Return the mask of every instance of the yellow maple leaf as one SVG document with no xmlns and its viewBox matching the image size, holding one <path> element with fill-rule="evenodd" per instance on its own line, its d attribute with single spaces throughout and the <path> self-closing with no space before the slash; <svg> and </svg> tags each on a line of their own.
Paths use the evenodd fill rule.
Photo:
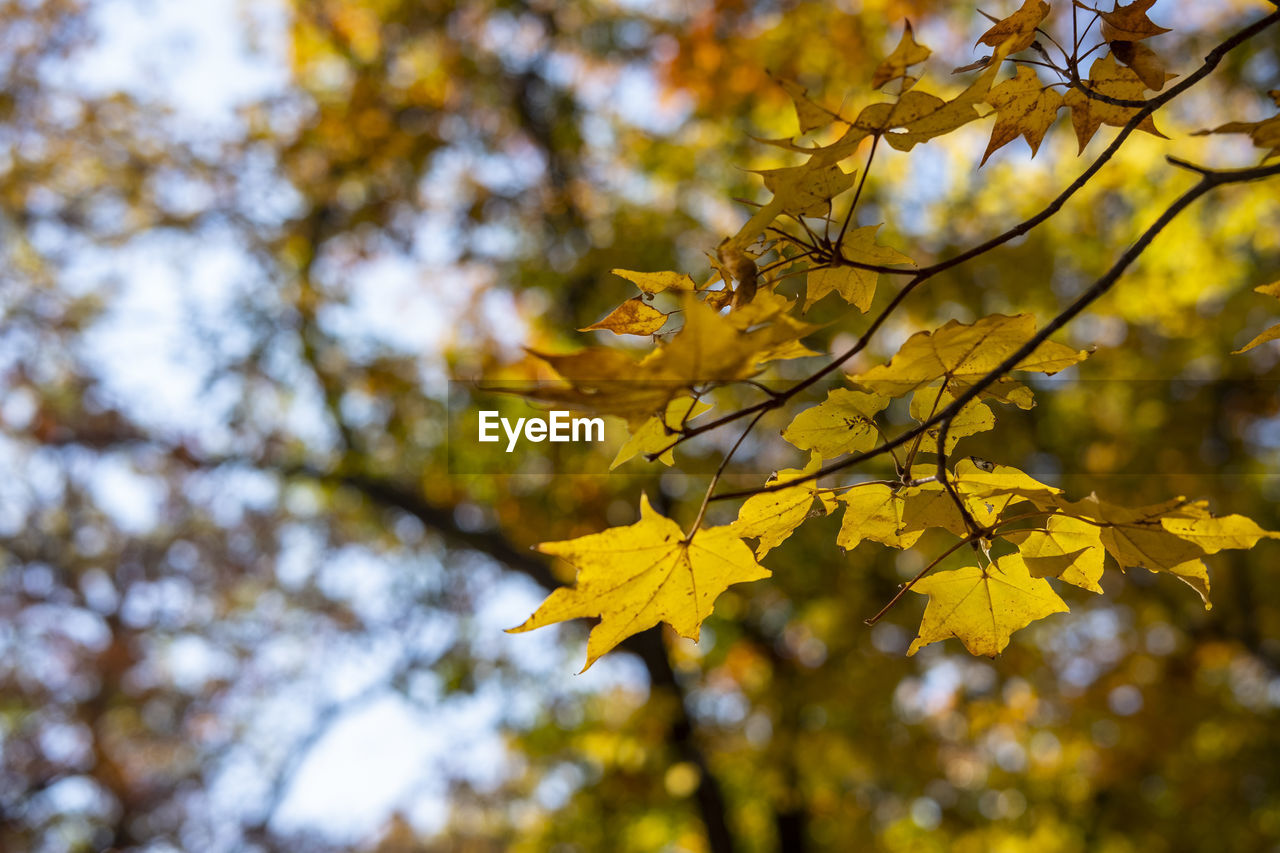
<svg viewBox="0 0 1280 853">
<path fill-rule="evenodd" d="M 768 578 L 771 573 L 757 563 L 751 551 L 731 527 L 700 528 L 687 542 L 678 524 L 653 510 L 646 497 L 642 496 L 640 522 L 565 541 L 541 543 L 536 550 L 564 559 L 577 569 L 575 586 L 555 589 L 525 623 L 508 631 L 516 633 L 575 618 L 599 617 L 589 636 L 584 671 L 600 657 L 628 637 L 664 621 L 683 637 L 697 640 L 702 622 L 711 614 L 716 598 L 733 584 Z"/>
<path fill-rule="evenodd" d="M 648 375 L 687 385 L 718 381 L 730 381 L 745 378 L 757 372 L 759 363 L 778 358 L 792 358 L 813 354 L 802 346 L 797 347 L 798 338 L 812 329 L 811 325 L 793 321 L 786 316 L 748 331 L 740 328 L 740 322 L 709 307 L 688 293 L 683 304 L 684 326 L 669 340 L 640 362 L 640 368 Z"/>
<path fill-rule="evenodd" d="M 1081 153 L 1102 124 L 1119 127 L 1125 126 L 1137 111 L 1136 107 L 1119 106 L 1096 99 L 1073 87 L 1064 97 L 1064 103 L 1071 109 L 1071 118 Z M 1143 101 L 1146 85 L 1134 70 L 1119 65 L 1112 53 L 1092 63 L 1088 85 L 1092 90 L 1112 98 L 1122 100 Z M 1136 128 L 1161 138 L 1168 138 L 1155 127 L 1153 116 L 1148 115 Z"/>
<path fill-rule="evenodd" d="M 1000 558 L 992 565 L 985 568 L 974 566 L 936 573 L 917 581 L 911 590 L 929 597 L 918 635 L 909 648 L 908 655 L 913 655 L 921 648 L 934 642 L 954 637 L 960 640 L 971 654 L 995 657 L 1006 648 L 1013 632 L 1037 620 L 1069 609 L 1045 580 L 1032 577 L 1021 557 L 1015 553 Z"/>
<path fill-rule="evenodd" d="M 994 416 L 989 407 L 981 400 L 975 399 L 966 404 L 952 420 L 947 435 L 945 453 L 949 455 L 961 438 L 993 429 L 995 424 Z M 909 410 L 910 416 L 923 423 L 956 400 L 956 396 L 942 384 L 932 384 L 916 390 L 911 399 Z M 935 452 L 942 427 L 936 426 L 925 431 L 923 447 Z"/>
<path fill-rule="evenodd" d="M 1105 556 L 1099 526 L 1064 515 L 1053 515 L 1046 518 L 1044 530 L 1024 530 L 1007 533 L 1002 537 L 1016 545 L 1032 577 L 1054 577 L 1081 588 L 1101 594 L 1103 590 L 1098 582 L 1103 573 Z"/>
<path fill-rule="evenodd" d="M 807 275 L 807 289 L 804 310 L 833 290 L 864 313 L 870 308 L 875 292 L 879 273 L 873 271 L 846 265 L 810 270 Z M 847 233 L 841 245 L 841 250 L 844 257 L 856 262 L 880 266 L 904 264 L 915 265 L 913 260 L 895 249 L 877 243 L 875 237 L 881 224 L 855 228 Z"/>
<path fill-rule="evenodd" d="M 603 319 L 578 331 L 608 330 L 618 335 L 650 335 L 659 331 L 666 322 L 668 315 L 651 306 L 640 297 L 635 297 L 625 301 Z"/>
<path fill-rule="evenodd" d="M 1166 518 L 1187 519 L 1208 516 L 1203 503 L 1195 503 L 1179 498 L 1144 507 L 1132 508 L 1116 506 L 1091 495 L 1081 501 L 1060 503 L 1061 512 L 1097 525 L 1104 548 L 1116 561 L 1122 570 L 1134 567 L 1180 575 L 1175 569 L 1192 561 L 1198 561 L 1206 552 L 1199 544 L 1165 529 L 1162 520 Z"/>
<path fill-rule="evenodd" d="M 1000 45 L 1008 40 L 1013 39 L 1009 52 L 1016 52 L 1028 48 L 1036 39 L 1036 29 L 1049 13 L 1050 5 L 1042 0 L 1025 0 L 1022 6 L 1011 15 L 999 21 L 979 38 L 977 42 L 995 47 Z"/>
<path fill-rule="evenodd" d="M 782 433 L 784 439 L 801 450 L 810 450 L 827 459 L 851 452 L 859 452 L 871 449 L 875 443 L 877 433 L 873 418 L 889 404 L 889 397 L 844 389 L 832 389 L 824 402 L 800 412 Z"/>
<path fill-rule="evenodd" d="M 1280 339 L 1280 324 L 1276 324 L 1260 333 L 1241 349 L 1233 351 L 1233 354 L 1239 354 L 1250 350 L 1262 344 L 1273 340 Z M 1280 299 L 1280 280 L 1268 285 L 1264 285 L 1254 288 L 1256 292 L 1267 294 Z M 1280 116 L 1275 120 L 1280 123 Z M 1280 140 L 1276 143 L 1280 145 Z"/>
<path fill-rule="evenodd" d="M 826 212 L 833 198 L 852 187 L 857 172 L 846 173 L 835 163 L 816 162 L 816 157 L 806 163 L 799 166 L 754 171 L 762 177 L 766 188 L 775 194 L 770 205 L 776 205 L 777 213 L 784 213 L 796 216 L 817 216 Z"/>
<path fill-rule="evenodd" d="M 907 69 L 911 66 L 925 61 L 933 53 L 930 49 L 915 42 L 912 26 L 909 20 L 905 22 L 903 34 L 895 50 L 877 66 L 873 74 L 872 87 L 877 89 L 894 79 L 904 78 L 904 91 L 915 81 L 907 75 Z"/>
<path fill-rule="evenodd" d="M 621 269 L 612 269 L 611 273 L 634 283 L 639 289 L 648 294 L 656 294 L 667 290 L 688 291 L 694 291 L 696 287 L 691 277 L 685 274 L 670 271 L 644 272 Z"/>
<path fill-rule="evenodd" d="M 1052 88 L 1042 87 L 1036 73 L 1026 66 L 1019 66 L 1015 77 L 991 89 L 985 100 L 996 110 L 997 120 L 981 163 L 985 163 L 992 153 L 1015 139 L 1020 135 L 1026 140 L 1034 157 L 1050 125 L 1054 122 L 1063 103 L 1063 96 Z"/>
<path fill-rule="evenodd" d="M 962 324 L 953 320 L 931 332 L 920 332 L 910 337 L 888 364 L 878 366 L 849 378 L 857 384 L 877 393 L 895 397 L 942 380 L 946 380 L 947 388 L 958 395 L 994 369 L 1035 335 L 1035 319 L 1030 315 L 1005 316 L 996 314 L 985 317 L 972 324 Z M 1050 341 L 1045 341 L 1015 366 L 1014 370 L 1053 374 L 1084 359 L 1088 354 Z M 984 395 L 1013 403 L 1029 409 L 1033 403 L 1028 389 L 1010 380 L 988 386 Z"/>
<path fill-rule="evenodd" d="M 984 102 L 1000 66 L 1008 52 L 1011 42 L 1007 42 L 999 47 L 990 64 L 974 82 L 954 98 L 948 101 L 934 95 L 914 90 L 905 93 L 895 102 L 873 104 L 863 109 L 854 122 L 854 127 L 868 133 L 880 134 L 895 149 L 908 152 L 916 145 L 957 129 L 967 123 L 981 117 L 975 106 Z M 898 128 L 902 129 L 896 132 L 888 132 Z"/>
<path fill-rule="evenodd" d="M 1193 589 L 1198 593 L 1206 610 L 1212 610 L 1212 605 L 1210 598 L 1210 581 L 1208 575 L 1207 568 L 1202 560 L 1194 559 L 1170 568 L 1168 572 Z"/>
<path fill-rule="evenodd" d="M 664 451 L 658 458 L 664 465 L 674 465 L 674 448 L 669 447 L 675 439 L 674 431 L 682 427 L 685 423 L 713 407 L 709 404 L 686 396 L 669 402 L 662 418 L 652 416 L 640 426 L 620 448 L 610 466 L 611 471 L 640 453 L 646 454 Z"/>
<path fill-rule="evenodd" d="M 847 550 L 854 548 L 864 540 L 872 540 L 891 547 L 902 549 L 911 548 L 922 535 L 922 530 L 903 531 L 905 502 L 901 495 L 885 484 L 874 483 L 862 485 L 856 485 L 838 498 L 846 507 L 836 544 Z"/>
<path fill-rule="evenodd" d="M 815 497 L 819 499 L 820 514 L 827 512 L 835 505 L 828 492 L 818 492 L 815 480 L 786 489 L 754 495 L 744 502 L 734 523 L 730 527 L 741 537 L 758 539 L 755 558 L 762 559 L 771 550 L 787 539 L 801 523 L 807 519 L 814 510 Z M 769 484 L 784 483 L 813 473 L 821 465 L 822 457 L 814 452 L 804 469 L 782 469 L 769 479 Z"/>
<path fill-rule="evenodd" d="M 793 100 L 801 134 L 830 124 L 834 117 L 831 112 L 820 106 L 807 96 L 807 90 L 793 81 L 787 80 L 778 80 L 779 84 Z"/>
<path fill-rule="evenodd" d="M 1062 490 L 1042 483 L 1018 469 L 1011 466 L 993 464 L 970 457 L 959 461 L 955 466 L 954 477 L 957 487 L 963 494 L 976 498 L 988 498 L 998 496 L 1018 497 L 1033 500 L 1044 501 L 1060 494 Z"/>
<path fill-rule="evenodd" d="M 1225 549 L 1250 549 L 1262 538 L 1280 538 L 1280 533 L 1265 530 L 1247 517 L 1235 514 L 1225 516 L 1161 517 L 1160 524 L 1167 531 L 1178 537 L 1194 543 L 1207 554 L 1213 554 Z"/>
<path fill-rule="evenodd" d="M 573 353 L 563 354 L 548 354 L 530 350 L 531 354 L 547 363 L 566 382 L 565 386 L 542 385 L 516 392 L 527 398 L 555 404 L 562 404 L 575 410 L 623 417 L 634 432 L 653 414 L 661 411 L 685 386 L 675 377 L 655 375 L 625 351 L 603 347 L 589 347 Z"/>
<path fill-rule="evenodd" d="M 1103 22 L 1102 29 L 1102 37 L 1108 41 L 1121 41 L 1136 42 L 1162 33 L 1171 32 L 1168 28 L 1160 27 L 1149 19 L 1147 12 L 1157 0 L 1135 0 L 1128 4 L 1122 5 L 1118 2 L 1113 3 L 1113 10 L 1109 12 L 1097 11 Z"/>
<path fill-rule="evenodd" d="M 920 532 L 933 528 L 941 528 L 961 538 L 970 536 L 966 522 L 955 500 L 940 482 L 934 481 L 902 489 L 898 494 L 903 503 L 902 532 Z M 958 482 L 953 483 L 973 520 L 984 527 L 990 527 L 1013 499 L 1010 495 L 988 496 L 973 496 L 965 493 Z"/>
<path fill-rule="evenodd" d="M 1165 64 L 1158 54 L 1141 42 L 1127 41 L 1111 41 L 1112 54 L 1123 64 L 1132 69 L 1143 82 L 1146 87 L 1155 91 L 1161 91 L 1169 78 Z"/>
</svg>

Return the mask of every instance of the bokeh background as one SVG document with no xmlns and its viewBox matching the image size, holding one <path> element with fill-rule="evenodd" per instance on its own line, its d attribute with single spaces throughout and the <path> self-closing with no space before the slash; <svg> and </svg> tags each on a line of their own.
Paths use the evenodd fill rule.
<svg viewBox="0 0 1280 853">
<path fill-rule="evenodd" d="M 768 74 L 799 81 L 830 107 L 866 104 L 871 69 L 894 44 L 904 15 L 934 52 L 925 89 L 950 90 L 986 23 L 968 2 L 272 0 L 3 0 L 0 20 L 0 850 L 286 851 L 1269 850 L 1280 844 L 1280 556 L 1275 543 L 1213 557 L 1214 609 L 1172 579 L 1109 570 L 1106 597 L 1067 593 L 1073 611 L 1021 632 L 999 660 L 972 659 L 954 642 L 905 658 L 924 600 L 912 595 L 872 630 L 862 624 L 942 541 L 902 554 L 869 544 L 844 555 L 834 545 L 838 519 L 814 519 L 766 561 L 776 576 L 724 595 L 697 644 L 647 631 L 580 676 L 586 623 L 506 636 L 564 576 L 528 546 L 634 520 L 641 490 L 679 520 L 695 513 L 707 476 L 634 460 L 604 476 L 614 448 L 570 447 L 553 471 L 532 455 L 506 475 L 449 473 L 448 380 L 531 375 L 521 347 L 566 350 L 608 333 L 575 334 L 633 291 L 610 268 L 706 270 L 705 252 L 736 228 L 760 187 L 747 169 L 780 164 L 777 153 L 750 140 L 794 133 L 792 106 Z M 960 446 L 1084 494 L 1130 503 L 1188 494 L 1280 529 L 1280 349 L 1228 354 L 1273 321 L 1277 305 L 1250 291 L 1280 270 L 1280 197 L 1273 184 L 1225 191 L 1180 217 L 1115 291 L 1062 336 L 1096 353 L 1062 380 L 1038 384 L 1039 406 Z M 887 357 L 913 330 L 993 312 L 1033 311 L 1043 320 L 1099 273 L 1190 179 L 1162 162 L 1166 152 L 1220 167 L 1256 162 L 1246 140 L 1188 136 L 1194 129 L 1270 115 L 1264 92 L 1280 83 L 1274 30 L 1232 54 L 1213 77 L 1162 112 L 1166 140 L 1136 137 L 1078 198 L 1030 236 L 932 281 L 879 337 L 867 363 Z M 1064 118 L 1033 161 L 1019 141 L 978 169 L 987 121 L 904 154 L 881 152 L 858 216 L 922 262 L 976 242 L 1039 209 L 1111 136 L 1105 129 L 1080 159 Z M 1150 42 L 1183 74 L 1224 36 L 1273 8 L 1261 0 L 1160 0 L 1151 15 L 1176 31 Z M 743 485 L 801 460 L 776 438 L 781 418 L 743 447 Z M 842 349 L 866 321 L 827 302 L 814 308 L 816 350 Z M 716 435 L 677 458 L 696 473 L 725 448 Z"/>
</svg>

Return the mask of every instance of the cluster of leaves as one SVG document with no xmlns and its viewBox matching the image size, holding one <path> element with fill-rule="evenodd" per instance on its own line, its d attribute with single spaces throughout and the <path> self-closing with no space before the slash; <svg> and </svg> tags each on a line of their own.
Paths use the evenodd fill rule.
<svg viewBox="0 0 1280 853">
<path fill-rule="evenodd" d="M 759 171 L 771 198 L 709 256 L 712 273 L 702 284 L 681 273 L 614 270 L 641 291 L 586 330 L 653 337 L 655 347 L 640 358 L 632 348 L 593 347 L 565 355 L 537 353 L 560 381 L 535 393 L 539 399 L 625 419 L 632 433 L 613 465 L 641 454 L 669 465 L 682 442 L 743 419 L 748 425 L 713 477 L 697 517 L 686 530 L 642 501 L 638 523 L 539 548 L 576 568 L 577 586 L 556 590 L 517 632 L 580 616 L 599 618 L 588 643 L 587 666 L 631 635 L 665 621 L 683 636 L 696 639 L 718 596 L 731 585 L 770 576 L 759 561 L 810 517 L 845 510 L 837 544 L 847 550 L 868 539 L 892 548 L 913 548 L 927 530 L 944 530 L 960 540 L 921 570 L 870 623 L 911 589 L 930 598 L 912 652 L 932 642 L 956 636 L 973 654 L 996 656 L 1015 630 L 1067 608 L 1048 579 L 1100 593 L 1106 554 L 1120 567 L 1168 573 L 1194 587 L 1209 607 L 1209 579 L 1203 556 L 1279 536 L 1238 515 L 1213 516 L 1204 502 L 1180 497 L 1145 507 L 1121 507 L 1092 495 L 1078 501 L 1012 467 L 952 456 L 958 440 L 995 428 L 995 404 L 1032 408 L 1033 391 L 1012 376 L 1016 371 L 1053 375 L 1088 356 L 1047 338 L 1106 291 L 1176 213 L 1213 187 L 1276 175 L 1276 166 L 1221 172 L 1173 161 L 1202 176 L 1199 184 L 1167 211 L 1098 283 L 1039 332 L 1031 315 L 995 315 L 917 333 L 886 363 L 847 376 L 850 386 L 832 389 L 824 402 L 796 414 L 782 438 L 810 456 L 805 467 L 780 471 L 766 484 L 745 493 L 715 494 L 720 474 L 760 418 L 828 377 L 859 352 L 910 292 L 938 273 L 992 249 L 1048 218 L 1056 207 L 966 253 L 925 267 L 877 240 L 878 225 L 856 226 L 857 204 L 881 141 L 902 152 L 994 113 L 995 123 L 983 160 L 1021 135 L 1035 153 L 1061 108 L 1067 106 L 1081 152 L 1103 124 L 1122 128 L 1117 140 L 1055 203 L 1060 206 L 1135 129 L 1162 137 L 1153 120 L 1155 110 L 1212 70 L 1213 60 L 1162 95 L 1143 99 L 1175 77 L 1146 41 L 1167 31 L 1146 15 L 1155 0 L 1140 0 L 1105 11 L 1074 3 L 1070 39 L 1057 40 L 1043 28 L 1051 7 L 1042 0 L 1030 0 L 980 37 L 994 52 L 955 72 L 978 72 L 976 79 L 950 100 L 918 90 L 911 69 L 931 56 L 907 24 L 897 48 L 873 71 L 872 88 L 897 84 L 893 99 L 869 104 L 852 119 L 826 108 L 795 83 L 781 83 L 794 102 L 801 136 L 827 134 L 825 144 L 789 138 L 763 141 L 805 158 L 801 164 Z M 870 311 L 881 276 L 905 277 L 906 283 L 849 350 L 780 392 L 755 382 L 774 362 L 816 356 L 802 341 L 818 327 L 796 316 L 833 292 L 862 314 Z M 713 405 L 715 389 L 743 382 L 762 390 L 767 399 L 694 425 Z M 1205 133 L 1248 133 L 1269 161 L 1278 153 L 1273 119 L 1250 124 L 1234 122 Z M 893 469 L 881 477 L 819 487 L 819 478 L 889 457 Z M 745 497 L 735 522 L 704 527 L 709 501 Z M 892 438 L 891 402 L 909 396 L 910 421 Z M 935 573 L 940 562 L 965 546 L 972 548 L 973 564 Z M 786 281 L 804 276 L 803 298 L 786 293 Z M 861 175 L 840 165 L 859 154 L 866 157 Z M 1082 61 L 1101 50 L 1086 79 L 1079 72 Z M 996 83 L 1006 62 L 1016 66 L 1013 78 Z M 1086 47 L 1089 34 L 1100 22 L 1101 40 Z M 684 323 L 672 333 L 662 332 L 677 314 Z M 1277 337 L 1272 328 L 1244 349 Z M 1059 78 L 1044 84 L 1037 67 Z"/>
</svg>

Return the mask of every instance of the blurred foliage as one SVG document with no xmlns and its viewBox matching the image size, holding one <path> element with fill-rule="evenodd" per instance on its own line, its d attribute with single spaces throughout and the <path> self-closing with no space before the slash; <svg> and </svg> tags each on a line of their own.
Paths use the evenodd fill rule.
<svg viewBox="0 0 1280 853">
<path fill-rule="evenodd" d="M 952 642 L 904 656 L 924 599 L 909 600 L 872 630 L 861 625 L 925 559 L 868 545 L 835 555 L 836 520 L 816 519 L 768 556 L 775 577 L 728 591 L 695 644 L 646 631 L 576 681 L 586 630 L 571 624 L 549 639 L 503 636 L 560 577 L 527 546 L 633 521 L 639 491 L 668 517 L 692 517 L 707 479 L 633 459 L 609 476 L 561 476 L 532 464 L 508 476 L 451 474 L 448 378 L 534 378 L 519 349 L 562 350 L 633 290 L 608 270 L 692 269 L 745 218 L 731 198 L 757 198 L 755 169 L 782 165 L 777 153 L 751 141 L 794 132 L 792 101 L 768 76 L 796 81 L 831 108 L 868 81 L 909 15 L 937 73 L 968 62 L 987 23 L 967 3 L 569 2 L 314 0 L 242 8 L 241 25 L 281 80 L 242 102 L 229 122 L 208 126 L 146 89 L 99 84 L 103 24 L 129 4 L 104 0 L 6 0 L 0 10 L 0 850 L 70 850 L 1260 850 L 1280 844 L 1280 606 L 1273 546 L 1218 558 L 1212 612 L 1165 577 L 1107 572 L 1105 599 L 1071 595 L 1073 612 L 1024 630 L 995 662 L 973 659 Z M 1077 493 L 1136 503 L 1183 493 L 1280 528 L 1280 353 L 1273 344 L 1230 355 L 1275 320 L 1275 301 L 1252 292 L 1280 267 L 1280 202 L 1272 184 L 1237 188 L 1183 214 L 1107 298 L 1065 332 L 1070 345 L 1097 348 L 1072 382 L 1036 384 L 1040 405 L 963 444 Z M 1103 270 L 1184 185 L 1163 154 L 1226 166 L 1256 161 L 1247 137 L 1189 136 L 1190 131 L 1270 116 L 1280 27 L 1232 52 L 1215 75 L 1161 113 L 1166 141 L 1137 137 L 1056 217 L 1021 240 L 929 282 L 855 369 L 881 362 L 915 329 L 1021 309 L 1047 318 Z M 887 151 L 859 209 L 883 240 L 924 261 L 973 244 L 1034 212 L 1083 169 L 1072 134 L 1056 126 L 1032 162 L 1017 141 L 976 170 L 990 130 L 986 121 L 906 155 Z M 443 739 L 383 827 L 343 839 L 287 815 L 318 771 L 307 758 L 342 721 L 394 701 Z M 1226 35 L 1274 9 L 1260 0 L 1199 4 L 1164 0 L 1153 8 L 1170 71 L 1184 74 Z M 775 438 L 743 445 L 744 484 L 804 460 Z M 828 302 L 813 309 L 815 350 L 843 350 L 857 326 Z M 571 445 L 560 470 L 606 470 L 613 450 Z M 677 456 L 686 472 L 715 462 L 725 448 L 712 439 Z M 782 415 L 761 421 L 760 437 L 787 426 Z"/>
</svg>

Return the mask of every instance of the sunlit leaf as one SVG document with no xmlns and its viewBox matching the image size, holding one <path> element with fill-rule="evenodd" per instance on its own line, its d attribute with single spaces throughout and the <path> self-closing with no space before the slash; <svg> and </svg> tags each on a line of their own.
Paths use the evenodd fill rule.
<svg viewBox="0 0 1280 853">
<path fill-rule="evenodd" d="M 1037 578 L 1052 577 L 1099 594 L 1104 592 L 1098 582 L 1103 573 L 1105 553 L 1102 545 L 1100 528 L 1094 524 L 1064 515 L 1051 515 L 1044 521 L 1044 530 L 1026 530 L 1007 533 L 1002 537 L 1018 546 L 1018 550 L 1031 576 Z"/>
<path fill-rule="evenodd" d="M 666 322 L 667 315 L 651 306 L 640 297 L 635 297 L 625 301 L 603 319 L 578 331 L 607 330 L 619 335 L 650 335 L 659 331 Z"/>
<path fill-rule="evenodd" d="M 908 79 L 908 67 L 923 62 L 933 53 L 929 48 L 915 43 L 911 22 L 906 20 L 903 33 L 898 45 L 890 55 L 878 65 L 873 74 L 872 87 L 878 89 L 894 79 Z"/>
<path fill-rule="evenodd" d="M 1028 48 L 1036 40 L 1036 29 L 1049 13 L 1050 5 L 1042 0 L 1025 0 L 1022 6 L 1012 14 L 999 21 L 979 38 L 977 43 L 986 44 L 993 47 L 997 47 L 1009 40 L 1013 39 L 1008 52 L 1013 53 Z"/>
<path fill-rule="evenodd" d="M 948 389 L 960 394 L 977 380 L 984 377 L 1031 339 L 1035 332 L 1035 318 L 1025 314 L 1015 316 L 991 315 L 971 324 L 962 324 L 953 320 L 933 332 L 920 332 L 909 338 L 888 364 L 875 367 L 850 377 L 855 383 L 875 392 L 895 397 L 945 379 Z M 1087 353 L 1046 340 L 1015 366 L 1014 370 L 1053 374 L 1084 359 Z M 986 393 L 993 398 L 1011 401 L 1023 408 L 1031 408 L 1030 392 L 1020 393 L 1012 384 L 992 385 Z"/>
<path fill-rule="evenodd" d="M 1117 2 L 1113 3 L 1113 11 L 1097 11 L 1102 20 L 1102 37 L 1108 41 L 1120 40 L 1134 42 L 1171 31 L 1168 29 L 1157 25 L 1148 18 L 1147 12 L 1157 0 L 1136 0 L 1123 6 Z M 1076 0 L 1077 4 L 1084 8 L 1089 8 L 1082 5 Z"/>
<path fill-rule="evenodd" d="M 670 401 L 662 418 L 652 416 L 640 426 L 620 448 L 610 466 L 610 471 L 639 454 L 662 453 L 656 458 L 666 465 L 674 465 L 674 448 L 669 447 L 675 439 L 675 431 L 699 415 L 713 407 L 709 404 L 687 396 Z"/>
<path fill-rule="evenodd" d="M 1073 87 L 1064 97 L 1064 103 L 1070 108 L 1072 121 L 1081 153 L 1102 124 L 1123 128 L 1132 118 L 1139 108 L 1119 106 L 1096 99 Z M 1088 85 L 1094 91 L 1118 100 L 1143 101 L 1146 85 L 1136 72 L 1117 63 L 1113 55 L 1109 54 L 1095 61 L 1091 67 Z M 1136 128 L 1161 138 L 1167 138 L 1156 127 L 1152 116 L 1146 116 Z"/>
<path fill-rule="evenodd" d="M 754 495 L 744 502 L 731 528 L 741 537 L 759 539 L 755 554 L 761 560 L 771 550 L 787 539 L 803 521 L 815 511 L 815 498 L 819 498 L 816 506 L 820 514 L 826 514 L 834 505 L 834 498 L 819 492 L 815 481 L 810 481 L 791 488 Z M 769 479 L 768 484 L 784 483 L 813 473 L 821 464 L 821 456 L 814 453 L 804 469 L 783 469 Z"/>
<path fill-rule="evenodd" d="M 643 272 L 620 269 L 612 269 L 612 273 L 633 283 L 646 294 L 656 294 L 667 290 L 688 291 L 695 290 L 695 284 L 690 276 L 672 271 Z"/>
<path fill-rule="evenodd" d="M 1049 127 L 1054 121 L 1063 103 L 1063 97 L 1054 88 L 1042 87 L 1035 71 L 1025 66 L 1019 66 L 1015 77 L 991 89 L 985 100 L 996 110 L 997 120 L 981 162 L 985 163 L 992 153 L 1021 135 L 1027 142 L 1034 157 Z"/>
<path fill-rule="evenodd" d="M 837 540 L 839 546 L 847 550 L 855 547 L 864 540 L 872 540 L 891 547 L 902 549 L 911 548 L 922 535 L 922 531 L 903 531 L 905 502 L 900 495 L 884 484 L 874 483 L 854 486 L 839 497 L 839 501 L 845 504 L 845 510 Z"/>
<path fill-rule="evenodd" d="M 846 265 L 842 265 L 809 271 L 805 306 L 805 310 L 828 293 L 835 292 L 864 313 L 869 309 L 874 297 L 879 273 L 873 271 Z M 842 245 L 843 255 L 850 260 L 870 265 L 883 266 L 915 263 L 896 249 L 876 243 L 875 236 L 881 225 L 871 225 L 853 229 L 846 235 Z"/>
<path fill-rule="evenodd" d="M 874 416 L 888 405 L 889 397 L 844 389 L 832 389 L 824 402 L 800 412 L 783 432 L 783 438 L 801 450 L 811 450 L 826 458 L 832 458 L 847 453 L 869 450 L 875 443 L 878 435 L 874 422 Z"/>
<path fill-rule="evenodd" d="M 960 640 L 971 654 L 995 657 L 1007 647 L 1011 634 L 1032 622 L 1070 609 L 1044 579 L 1031 577 L 1022 557 L 1011 553 L 987 567 L 972 566 L 954 570 L 936 572 L 915 583 L 911 590 L 929 597 L 918 635 L 909 648 L 908 655 L 913 655 L 924 646 L 954 637 Z"/>
<path fill-rule="evenodd" d="M 711 614 L 716 598 L 731 585 L 770 577 L 770 572 L 758 564 L 751 551 L 731 527 L 700 528 L 688 542 L 677 523 L 655 512 L 642 494 L 640 522 L 565 541 L 542 543 L 537 550 L 567 560 L 577 571 L 575 586 L 554 590 L 527 621 L 510 632 L 521 632 L 574 618 L 598 617 L 600 621 L 589 634 L 585 669 L 627 637 L 665 621 L 681 636 L 697 640 L 702 622 Z"/>
</svg>

